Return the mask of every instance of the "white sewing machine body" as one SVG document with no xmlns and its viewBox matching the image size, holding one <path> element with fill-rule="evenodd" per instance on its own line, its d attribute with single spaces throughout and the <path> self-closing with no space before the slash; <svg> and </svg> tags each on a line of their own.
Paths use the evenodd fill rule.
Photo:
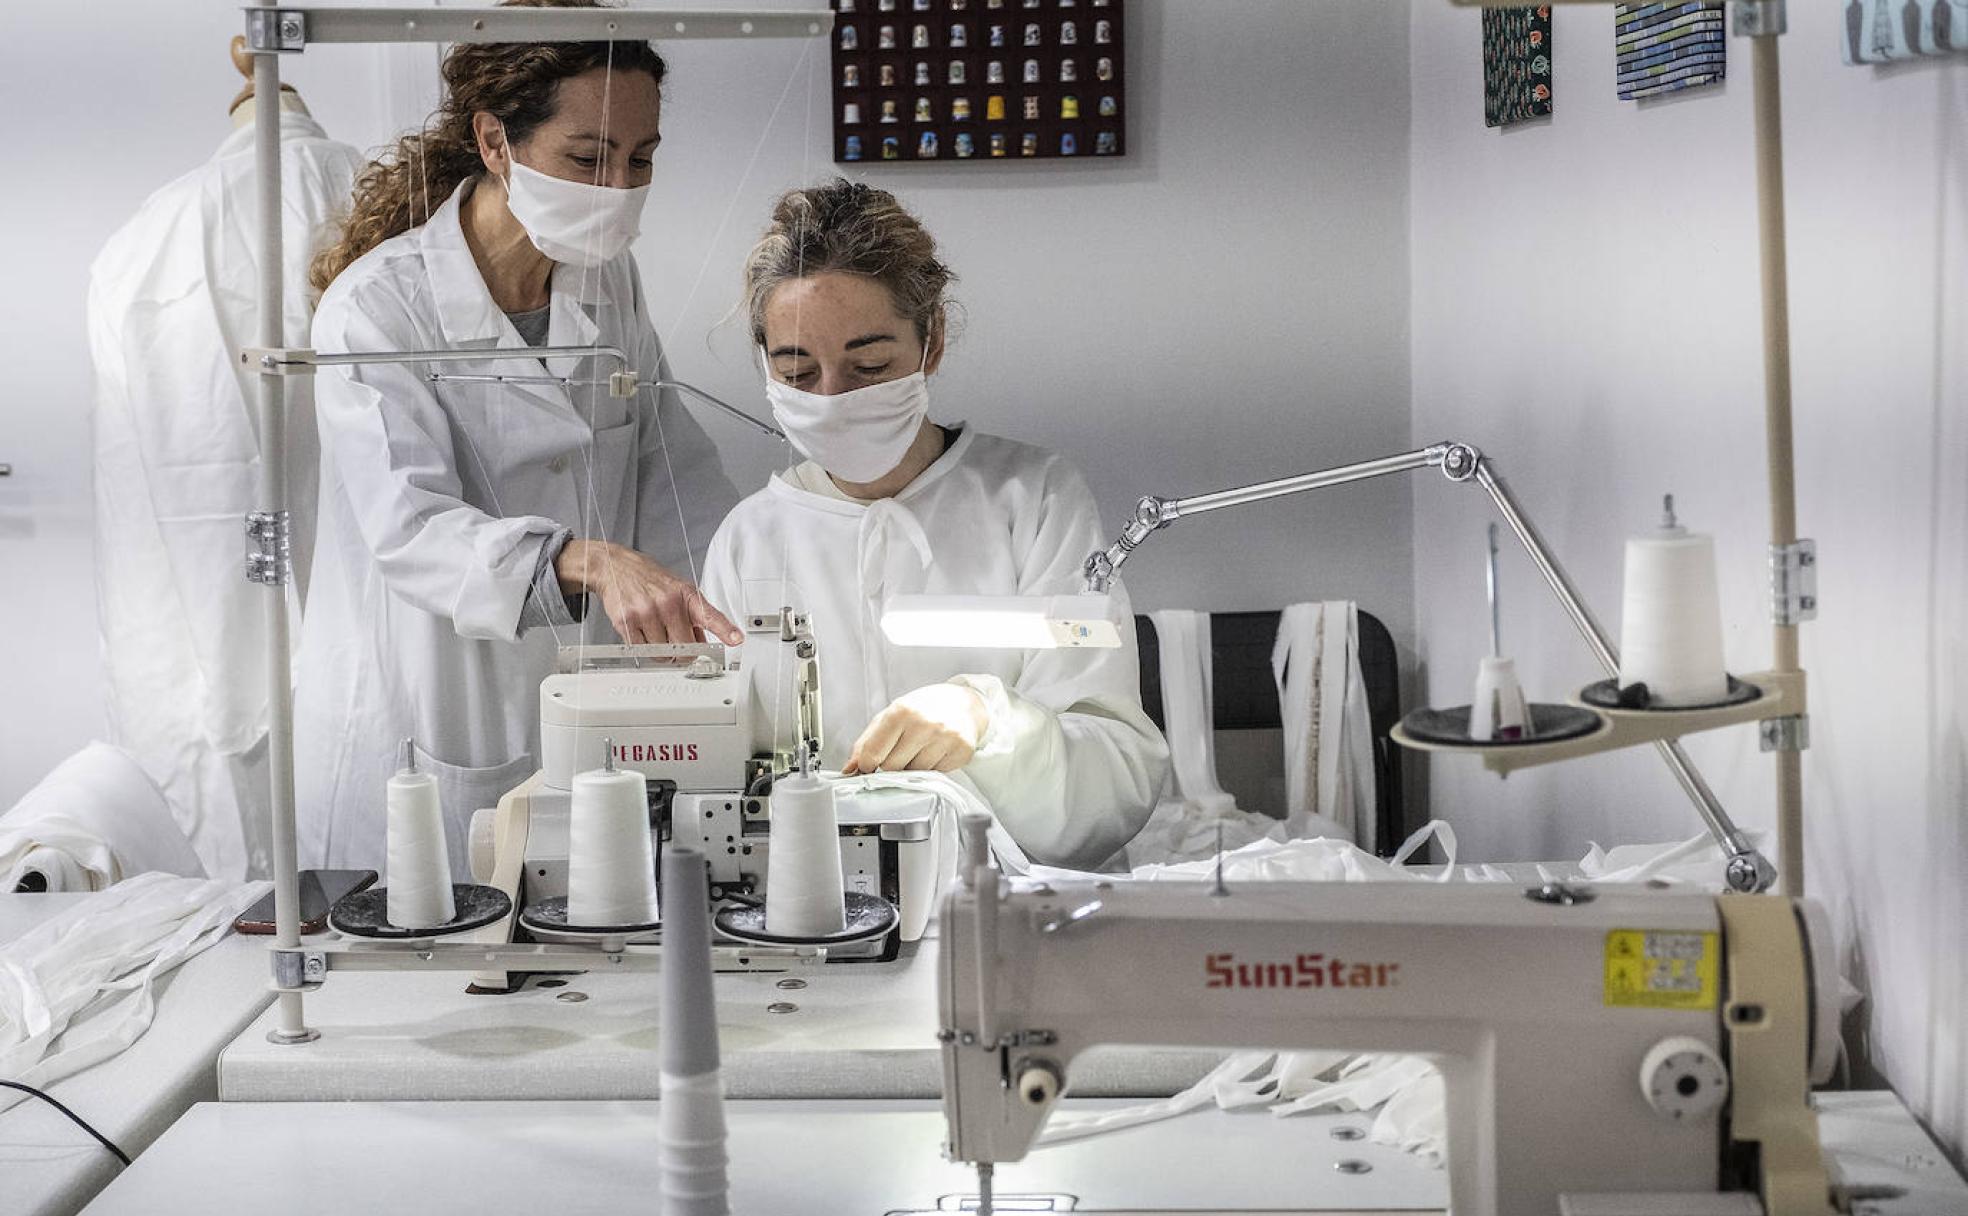
<svg viewBox="0 0 1968 1216">
<path fill-rule="evenodd" d="M 475 878 L 506 891 L 516 909 L 567 893 L 569 828 L 574 774 L 601 767 L 611 741 L 617 767 L 642 773 L 649 782 L 650 819 L 657 855 L 670 846 L 697 848 L 710 859 L 712 899 L 764 895 L 770 832 L 771 776 L 788 770 L 802 746 L 817 756 L 820 745 L 820 691 L 815 646 L 805 617 L 746 617 L 746 657 L 763 668 L 758 678 L 717 644 L 568 648 L 541 688 L 542 769 L 474 819 L 472 861 Z M 892 958 L 900 942 L 921 938 L 936 899 L 934 797 L 902 790 L 874 790 L 839 796 L 844 881 L 847 889 L 884 897 L 901 911 L 897 932 L 873 943 L 829 948 L 828 960 Z M 516 912 L 504 927 L 509 936 L 516 926 Z"/>
<path fill-rule="evenodd" d="M 1763 1168 L 1797 1172 L 1781 1180 L 1788 1196 L 1818 1194 L 1817 1207 L 1772 1204 L 1769 1211 L 1829 1213 L 1808 1100 L 1805 1058 L 1815 1049 L 1826 1067 L 1835 1048 L 1835 1011 L 1807 981 L 1805 936 L 1788 900 L 1609 887 L 1560 894 L 1481 884 L 1209 884 L 1010 881 L 970 871 L 946 900 L 939 948 L 945 1107 L 951 1158 L 980 1164 L 1021 1160 L 1033 1145 L 1079 1053 L 1100 1043 L 1412 1053 L 1432 1057 L 1447 1080 L 1450 1193 L 1457 1216 L 1534 1216 L 1630 1210 L 1594 1197 L 1676 1194 L 1690 1213 L 1758 1211 L 1758 1179 L 1738 1175 L 1736 1141 L 1764 1139 Z M 1735 952 L 1786 935 L 1794 957 L 1778 964 L 1797 1000 L 1730 992 Z M 1731 1028 L 1758 1033 L 1756 1076 L 1774 1059 L 1794 1054 L 1794 1080 L 1748 1095 L 1744 1058 L 1731 1059 Z M 1762 915 L 1760 939 L 1734 922 L 1745 904 Z M 1756 1135 L 1744 1136 L 1746 1102 L 1758 1111 Z"/>
</svg>

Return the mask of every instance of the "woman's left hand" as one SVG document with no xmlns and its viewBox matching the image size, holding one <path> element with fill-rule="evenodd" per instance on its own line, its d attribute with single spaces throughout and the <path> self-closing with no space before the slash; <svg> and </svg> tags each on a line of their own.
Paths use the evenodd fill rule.
<svg viewBox="0 0 1968 1216">
<path fill-rule="evenodd" d="M 844 776 L 880 771 L 956 771 L 969 763 L 990 722 L 984 698 L 968 688 L 948 682 L 921 687 L 900 697 L 873 719 L 858 739 L 842 771 Z"/>
</svg>

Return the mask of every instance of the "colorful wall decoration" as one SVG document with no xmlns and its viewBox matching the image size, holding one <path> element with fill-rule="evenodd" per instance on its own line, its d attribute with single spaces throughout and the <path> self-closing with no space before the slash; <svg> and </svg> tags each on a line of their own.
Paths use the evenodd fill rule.
<svg viewBox="0 0 1968 1216">
<path fill-rule="evenodd" d="M 1843 0 L 1844 30 L 1844 59 L 1847 64 L 1875 64 L 1933 54 L 1945 54 L 1968 50 L 1968 0 Z"/>
<path fill-rule="evenodd" d="M 834 159 L 838 162 L 938 162 L 1071 157 L 1108 158 L 1125 154 L 1123 0 L 833 0 L 836 19 L 833 43 Z"/>
<path fill-rule="evenodd" d="M 1704 0 L 1700 2 L 1620 3 L 1615 8 L 1617 96 L 1623 100 L 1636 100 L 1718 82 L 1725 78 L 1727 37 L 1723 3 Z"/>
<path fill-rule="evenodd" d="M 1550 6 L 1518 8 L 1486 8 L 1482 10 L 1485 118 L 1486 126 L 1499 127 L 1550 115 L 1553 109 L 1552 76 L 1552 23 Z"/>
</svg>

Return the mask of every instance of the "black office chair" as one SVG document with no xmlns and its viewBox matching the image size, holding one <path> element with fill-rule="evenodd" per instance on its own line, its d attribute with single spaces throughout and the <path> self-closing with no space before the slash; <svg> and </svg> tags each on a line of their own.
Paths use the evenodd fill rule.
<svg viewBox="0 0 1968 1216">
<path fill-rule="evenodd" d="M 1211 613 L 1212 676 L 1214 724 L 1217 731 L 1282 730 L 1281 712 L 1271 663 L 1281 612 Z M 1358 612 L 1359 634 L 1358 658 L 1369 708 L 1376 793 L 1377 852 L 1390 856 L 1408 834 L 1403 809 L 1399 756 L 1389 733 L 1400 717 L 1398 664 L 1394 641 L 1383 623 L 1364 610 Z M 1158 635 L 1149 616 L 1136 616 L 1143 706 L 1159 727 L 1166 728 L 1161 679 Z"/>
</svg>

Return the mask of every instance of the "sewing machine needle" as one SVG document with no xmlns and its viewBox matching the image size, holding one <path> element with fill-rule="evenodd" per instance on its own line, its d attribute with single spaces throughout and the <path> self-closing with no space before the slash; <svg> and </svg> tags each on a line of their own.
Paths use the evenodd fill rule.
<svg viewBox="0 0 1968 1216">
<path fill-rule="evenodd" d="M 977 1168 L 979 1193 L 977 1210 L 978 1216 L 992 1216 L 994 1211 L 993 1188 L 994 1165 L 990 1163 L 978 1163 Z"/>
</svg>

